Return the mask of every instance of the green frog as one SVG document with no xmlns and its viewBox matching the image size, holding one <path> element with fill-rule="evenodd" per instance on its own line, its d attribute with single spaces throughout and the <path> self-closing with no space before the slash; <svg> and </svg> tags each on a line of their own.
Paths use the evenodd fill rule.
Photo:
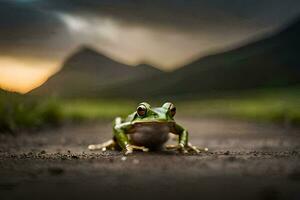
<svg viewBox="0 0 300 200">
<path fill-rule="evenodd" d="M 124 151 L 125 155 L 130 154 L 135 150 L 147 152 L 150 150 L 161 149 L 166 142 L 168 141 L 170 133 L 172 133 L 178 136 L 178 144 L 174 145 L 166 145 L 166 149 L 174 149 L 184 153 L 193 152 L 199 153 L 201 151 L 207 151 L 207 148 L 201 149 L 188 142 L 189 134 L 187 130 L 175 122 L 174 117 L 176 113 L 176 108 L 173 103 L 168 102 L 163 104 L 162 107 L 158 107 L 152 108 L 147 102 L 141 102 L 138 106 L 135 112 L 131 114 L 125 119 L 119 117 L 115 118 L 113 126 L 113 138 L 110 140 L 101 144 L 93 144 L 88 146 L 88 150 L 96 150 L 101 149 L 102 151 L 119 149 Z"/>
</svg>

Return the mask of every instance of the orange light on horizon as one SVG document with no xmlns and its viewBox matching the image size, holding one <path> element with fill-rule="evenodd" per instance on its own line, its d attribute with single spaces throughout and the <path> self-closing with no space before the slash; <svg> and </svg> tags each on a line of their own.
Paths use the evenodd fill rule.
<svg viewBox="0 0 300 200">
<path fill-rule="evenodd" d="M 0 57 L 0 88 L 10 91 L 18 92 L 24 94 L 41 85 L 53 74 L 58 70 L 58 63 L 42 60 L 37 61 L 35 60 L 30 61 L 26 60 L 20 60 L 15 58 L 9 57 Z"/>
</svg>

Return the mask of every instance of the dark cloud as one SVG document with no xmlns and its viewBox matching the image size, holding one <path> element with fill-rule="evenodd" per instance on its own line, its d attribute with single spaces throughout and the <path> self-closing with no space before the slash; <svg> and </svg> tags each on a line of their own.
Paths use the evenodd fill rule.
<svg viewBox="0 0 300 200">
<path fill-rule="evenodd" d="M 179 33 L 185 47 L 184 52 L 194 40 L 198 42 L 194 44 L 192 51 L 196 49 L 195 45 L 201 44 L 204 52 L 206 43 L 216 43 L 241 37 L 243 39 L 261 32 L 261 30 L 276 28 L 295 17 L 300 13 L 300 1 L 298 0 L 221 0 L 166 0 L 33 0 L 29 1 L 13 0 L 0 0 L 0 51 L 1 55 L 10 55 L 44 57 L 58 57 L 66 52 L 81 42 L 83 37 L 78 32 L 76 36 L 70 34 L 66 22 L 60 18 L 61 14 L 66 14 L 82 18 L 86 21 L 97 18 L 108 18 L 116 21 L 118 26 L 131 27 L 145 27 L 148 29 L 160 31 L 157 37 L 161 37 L 162 34 L 166 34 Z M 191 43 L 184 41 L 182 33 L 186 33 L 186 37 L 191 37 Z M 119 43 L 115 42 L 110 48 L 112 53 Z M 181 43 L 177 46 L 171 45 L 173 49 L 180 48 Z M 100 37 L 98 44 L 106 43 Z M 154 38 L 155 34 L 149 33 L 150 37 Z M 123 30 L 119 27 L 117 27 L 119 32 Z M 85 32 L 85 37 L 91 37 Z M 97 32 L 91 28 L 90 32 Z M 165 29 L 169 32 L 162 33 Z M 170 54 L 170 58 L 175 55 Z M 165 49 L 170 48 L 167 45 Z M 127 51 L 125 47 L 123 51 Z"/>
<path fill-rule="evenodd" d="M 294 17 L 300 13 L 300 1 L 296 0 L 234 0 L 230 1 L 226 0 L 191 0 L 187 1 L 183 0 L 99 0 L 47 0 L 41 1 L 36 5 L 46 9 L 52 9 L 82 15 L 98 15 L 105 16 L 117 19 L 126 23 L 149 25 L 153 25 L 165 27 L 192 29 L 202 29 L 206 27 L 210 28 L 219 29 L 230 26 L 239 26 L 243 29 L 243 26 L 255 26 L 259 27 L 279 25 Z"/>
<path fill-rule="evenodd" d="M 54 15 L 32 7 L 33 6 L 13 1 L 0 1 L 0 49 L 1 55 L 16 55 L 25 57 L 29 55 L 32 56 L 41 56 L 48 57 L 55 56 L 55 53 L 49 55 L 49 52 L 55 52 L 65 48 L 67 44 L 67 40 L 58 42 L 58 40 L 62 39 L 61 34 L 67 34 L 63 22 Z M 65 37 L 66 40 L 68 37 Z"/>
</svg>

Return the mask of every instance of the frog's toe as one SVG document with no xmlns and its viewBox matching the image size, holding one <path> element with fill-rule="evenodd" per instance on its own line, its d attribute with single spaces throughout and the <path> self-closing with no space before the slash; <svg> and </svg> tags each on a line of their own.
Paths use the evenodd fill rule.
<svg viewBox="0 0 300 200">
<path fill-rule="evenodd" d="M 129 145 L 126 146 L 125 155 L 127 155 L 133 153 L 134 150 L 139 150 L 144 152 L 148 152 L 149 150 L 149 149 L 143 146 Z"/>
<path fill-rule="evenodd" d="M 198 153 L 196 154 L 200 153 L 200 151 L 197 147 L 193 146 L 193 148 L 192 146 L 190 150 L 193 152 Z"/>
<path fill-rule="evenodd" d="M 133 148 L 129 145 L 127 145 L 125 151 L 124 150 L 124 155 L 128 155 L 133 153 Z"/>
<path fill-rule="evenodd" d="M 190 152 L 186 149 L 183 149 L 181 150 L 183 154 L 188 154 Z"/>
<path fill-rule="evenodd" d="M 138 150 L 140 150 L 144 152 L 148 152 L 149 150 L 149 149 L 143 146 L 139 146 L 131 145 L 132 148 Z"/>
<path fill-rule="evenodd" d="M 131 149 L 127 149 L 126 151 L 125 149 L 124 155 L 128 155 L 133 153 L 133 150 Z"/>
<path fill-rule="evenodd" d="M 190 151 L 198 153 L 200 153 L 200 149 L 199 148 L 195 146 L 190 143 L 188 143 L 188 147 Z"/>
<path fill-rule="evenodd" d="M 105 151 L 109 149 L 109 150 L 113 150 L 114 149 L 116 144 L 114 140 L 109 140 L 105 142 L 100 144 L 92 144 L 88 146 L 88 149 L 91 150 L 100 150 Z"/>
<path fill-rule="evenodd" d="M 192 143 L 188 143 L 188 146 L 189 150 L 197 153 L 203 152 L 207 152 L 208 150 L 208 148 L 200 148 L 191 144 Z"/>
<path fill-rule="evenodd" d="M 148 152 L 149 150 L 149 148 L 143 147 L 142 151 L 143 149 L 143 152 Z"/>
<path fill-rule="evenodd" d="M 96 149 L 96 145 L 89 145 L 88 148 L 90 150 L 95 150 Z"/>
<path fill-rule="evenodd" d="M 178 145 L 169 144 L 164 147 L 169 150 L 175 149 L 178 149 Z"/>
</svg>

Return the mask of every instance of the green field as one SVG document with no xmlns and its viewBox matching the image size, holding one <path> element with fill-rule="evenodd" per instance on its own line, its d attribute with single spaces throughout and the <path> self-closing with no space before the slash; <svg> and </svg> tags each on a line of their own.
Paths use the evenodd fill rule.
<svg viewBox="0 0 300 200">
<path fill-rule="evenodd" d="M 81 122 L 93 120 L 111 120 L 117 116 L 125 116 L 135 110 L 138 102 L 124 100 L 69 99 L 69 100 L 53 98 L 41 99 L 34 99 L 31 97 L 8 93 L 0 94 L 0 132 L 16 132 L 25 129 L 30 129 L 34 130 L 39 128 L 55 126 L 67 122 Z M 178 116 L 182 117 L 186 116 L 203 117 L 225 117 L 246 120 L 262 121 L 295 125 L 300 125 L 300 87 L 295 87 L 286 89 L 271 89 L 257 90 L 237 93 L 220 97 L 208 98 L 195 100 L 180 100 L 173 102 L 177 105 Z M 164 102 L 154 103 L 155 106 L 158 106 Z"/>
<path fill-rule="evenodd" d="M 12 93 L 0 92 L 0 132 L 16 132 L 25 129 L 35 130 L 44 127 L 54 126 L 60 124 L 64 120 L 63 117 L 64 117 L 61 111 L 59 103 L 55 99 L 40 100 L 29 98 L 25 96 L 17 94 Z"/>
<path fill-rule="evenodd" d="M 258 90 L 242 93 L 238 95 L 229 95 L 207 99 L 189 100 L 182 100 L 173 102 L 176 104 L 179 116 L 213 117 L 227 117 L 241 119 L 261 121 L 267 121 L 279 123 L 283 123 L 300 124 L 300 88 L 296 87 L 297 88 Z M 116 116 L 125 116 L 129 113 L 133 112 L 136 107 L 138 102 L 128 101 L 88 100 L 70 100 L 68 101 L 62 101 L 63 107 L 63 114 L 65 118 L 70 119 L 86 120 L 97 119 L 112 119 Z M 154 101 L 153 105 L 158 106 L 163 103 Z M 151 105 L 152 101 L 149 102 Z"/>
<path fill-rule="evenodd" d="M 265 121 L 279 123 L 300 124 L 300 87 L 284 89 L 269 89 L 257 90 L 249 92 L 241 93 L 238 95 L 231 95 L 229 96 L 209 99 L 188 101 L 179 103 L 179 105 L 184 109 L 183 114 L 191 116 L 208 116 L 217 117 L 215 116 L 258 121 Z"/>
<path fill-rule="evenodd" d="M 122 100 L 90 100 L 78 99 L 76 100 L 63 100 L 59 101 L 63 117 L 67 120 L 75 121 L 94 120 L 110 120 L 118 116 L 123 117 L 134 111 L 137 106 L 136 102 L 126 100 L 120 101 Z"/>
</svg>

